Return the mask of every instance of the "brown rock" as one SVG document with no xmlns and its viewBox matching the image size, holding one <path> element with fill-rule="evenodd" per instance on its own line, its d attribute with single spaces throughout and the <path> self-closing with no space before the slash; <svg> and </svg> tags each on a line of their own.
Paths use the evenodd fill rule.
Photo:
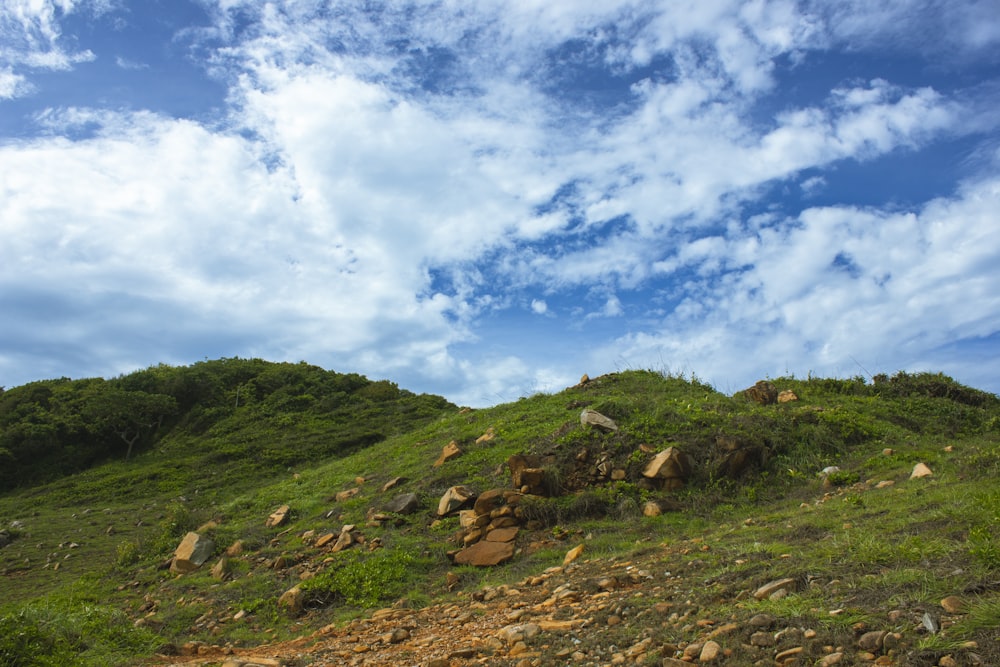
<svg viewBox="0 0 1000 667">
<path fill-rule="evenodd" d="M 396 477 L 386 482 L 382 487 L 382 492 L 385 492 L 394 488 L 408 480 L 404 477 Z"/>
<path fill-rule="evenodd" d="M 357 541 L 352 534 L 355 527 L 354 525 L 344 525 L 337 540 L 331 550 L 334 552 L 339 552 L 351 546 Z"/>
<path fill-rule="evenodd" d="M 238 556 L 242 554 L 244 549 L 242 540 L 237 540 L 225 550 L 225 556 L 233 557 Z"/>
<path fill-rule="evenodd" d="M 500 528 L 489 531 L 485 537 L 486 540 L 494 542 L 512 542 L 516 537 L 520 529 L 516 527 L 508 527 L 506 528 Z"/>
<path fill-rule="evenodd" d="M 218 580 L 224 580 L 229 572 L 229 560 L 223 555 L 211 569 L 211 573 L 212 577 Z"/>
<path fill-rule="evenodd" d="M 474 509 L 477 515 L 489 515 L 495 510 L 509 504 L 515 504 L 519 499 L 521 494 L 504 489 L 493 489 L 485 492 L 477 498 L 474 505 Z"/>
<path fill-rule="evenodd" d="M 495 438 L 495 433 L 493 427 L 489 427 L 483 435 L 476 439 L 475 444 L 482 444 L 490 441 Z"/>
<path fill-rule="evenodd" d="M 773 383 L 766 381 L 758 381 L 755 385 L 738 393 L 748 400 L 755 402 L 761 405 L 769 405 L 777 402 L 778 392 Z"/>
<path fill-rule="evenodd" d="M 359 488 L 353 488 L 342 491 L 335 494 L 335 502 L 343 502 L 355 496 L 359 493 Z"/>
<path fill-rule="evenodd" d="M 887 633 L 884 631 L 871 631 L 863 634 L 858 640 L 857 644 L 860 649 L 873 652 L 881 650 L 883 645 L 883 641 Z"/>
<path fill-rule="evenodd" d="M 761 600 L 769 598 L 779 591 L 783 590 L 789 592 L 795 591 L 797 587 L 797 581 L 792 578 L 785 578 L 769 582 L 756 590 L 754 596 L 756 599 Z"/>
<path fill-rule="evenodd" d="M 950 614 L 959 614 L 965 612 L 965 604 L 962 598 L 954 595 L 942 599 L 940 604 L 945 611 Z"/>
<path fill-rule="evenodd" d="M 583 552 L 585 548 L 585 544 L 580 544 L 567 552 L 566 556 L 564 558 L 563 564 L 564 566 L 569 564 L 576 560 Z"/>
<path fill-rule="evenodd" d="M 460 485 L 449 488 L 442 497 L 439 502 L 437 512 L 438 516 L 446 516 L 460 509 L 465 506 L 476 497 L 474 492 L 467 487 Z"/>
<path fill-rule="evenodd" d="M 287 523 L 290 513 L 290 509 L 288 505 L 282 505 L 269 516 L 265 523 L 265 527 L 278 527 Z"/>
<path fill-rule="evenodd" d="M 301 613 L 304 607 L 305 599 L 305 595 L 299 586 L 295 586 L 281 595 L 278 601 L 278 606 L 292 615 L 297 615 Z"/>
<path fill-rule="evenodd" d="M 778 394 L 777 399 L 777 403 L 785 403 L 797 401 L 800 399 L 793 391 L 789 390 L 783 390 Z"/>
<path fill-rule="evenodd" d="M 671 446 L 655 455 L 651 461 L 647 464 L 642 473 L 645 478 L 658 479 L 677 478 L 682 480 L 687 478 L 691 471 L 691 463 L 689 457 L 677 448 Z"/>
<path fill-rule="evenodd" d="M 721 646 L 716 642 L 711 640 L 704 643 L 699 655 L 699 663 L 708 663 L 717 660 L 722 654 Z"/>
<path fill-rule="evenodd" d="M 189 532 L 176 549 L 170 568 L 171 572 L 184 574 L 194 571 L 210 558 L 214 549 L 214 542 L 210 539 L 193 532 Z"/>
<path fill-rule="evenodd" d="M 454 563 L 462 565 L 470 565 L 479 567 L 492 566 L 504 563 L 512 558 L 514 554 L 514 544 L 510 542 L 481 541 L 460 551 L 454 556 Z"/>
<path fill-rule="evenodd" d="M 323 535 L 314 543 L 317 548 L 323 548 L 339 536 L 334 533 L 330 532 Z"/>
<path fill-rule="evenodd" d="M 921 462 L 915 465 L 909 479 L 920 478 L 930 476 L 933 474 L 930 468 L 926 464 Z"/>
<path fill-rule="evenodd" d="M 445 463 L 461 455 L 462 451 L 457 442 L 453 440 L 446 445 L 442 450 L 441 454 L 434 464 L 434 467 L 439 467 Z"/>
</svg>

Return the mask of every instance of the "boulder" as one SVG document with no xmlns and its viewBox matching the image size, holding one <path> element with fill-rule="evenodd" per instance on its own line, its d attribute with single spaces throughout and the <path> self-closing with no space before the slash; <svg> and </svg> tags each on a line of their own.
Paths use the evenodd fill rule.
<svg viewBox="0 0 1000 667">
<path fill-rule="evenodd" d="M 462 454 L 462 451 L 457 442 L 453 440 L 446 445 L 442 450 L 441 454 L 432 466 L 438 467 Z"/>
<path fill-rule="evenodd" d="M 768 381 L 761 381 L 757 382 L 754 386 L 737 393 L 748 400 L 752 401 L 761 405 L 768 405 L 776 403 L 778 399 L 778 391 L 774 384 Z"/>
<path fill-rule="evenodd" d="M 480 495 L 476 500 L 474 506 L 474 510 L 478 516 L 486 515 L 489 516 L 495 511 L 507 506 L 516 506 L 522 496 L 521 492 L 498 488 L 487 491 Z"/>
<path fill-rule="evenodd" d="M 214 549 L 214 542 L 210 539 L 193 532 L 189 532 L 176 549 L 170 568 L 171 572 L 182 574 L 194 571 L 210 558 Z"/>
<path fill-rule="evenodd" d="M 509 560 L 513 557 L 515 549 L 513 542 L 500 542 L 483 540 L 461 550 L 454 557 L 454 563 L 461 565 L 470 565 L 478 567 L 485 567 L 499 565 Z"/>
<path fill-rule="evenodd" d="M 671 446 L 655 455 L 651 461 L 647 464 L 642 473 L 644 477 L 651 479 L 685 479 L 691 474 L 691 462 L 689 457 L 679 449 Z"/>
<path fill-rule="evenodd" d="M 785 403 L 797 401 L 800 399 L 793 391 L 789 390 L 783 390 L 778 394 L 777 399 L 777 403 Z"/>
<path fill-rule="evenodd" d="M 475 493 L 467 487 L 460 485 L 449 488 L 442 497 L 439 502 L 437 512 L 438 516 L 445 516 L 463 508 L 476 497 Z"/>
<path fill-rule="evenodd" d="M 290 509 L 288 505 L 282 505 L 269 516 L 265 523 L 265 527 L 278 527 L 287 523 L 290 513 Z"/>
<path fill-rule="evenodd" d="M 391 500 L 385 507 L 385 511 L 400 514 L 411 514 L 419 508 L 420 504 L 419 498 L 417 494 L 412 492 L 398 495 Z"/>
<path fill-rule="evenodd" d="M 582 425 L 592 427 L 607 432 L 617 431 L 619 426 L 611 419 L 593 410 L 585 409 L 581 413 L 580 420 Z"/>
<path fill-rule="evenodd" d="M 278 607 L 284 609 L 291 615 L 296 616 L 303 611 L 305 603 L 305 595 L 301 588 L 297 585 L 283 593 L 278 600 Z"/>
</svg>

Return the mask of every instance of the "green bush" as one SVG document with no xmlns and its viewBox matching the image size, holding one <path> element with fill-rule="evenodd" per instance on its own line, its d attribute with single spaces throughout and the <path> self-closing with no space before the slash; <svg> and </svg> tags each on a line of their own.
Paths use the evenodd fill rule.
<svg viewBox="0 0 1000 667">
<path fill-rule="evenodd" d="M 398 599 L 414 588 L 414 583 L 426 570 L 414 555 L 405 550 L 384 550 L 368 553 L 356 550 L 341 552 L 327 570 L 302 584 L 302 588 L 311 604 L 325 605 L 338 603 L 367 608 Z"/>
</svg>

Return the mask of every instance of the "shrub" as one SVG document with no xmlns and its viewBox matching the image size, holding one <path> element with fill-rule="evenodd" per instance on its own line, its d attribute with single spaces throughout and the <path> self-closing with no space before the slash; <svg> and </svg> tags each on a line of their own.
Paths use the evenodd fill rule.
<svg viewBox="0 0 1000 667">
<path fill-rule="evenodd" d="M 372 553 L 357 551 L 346 551 L 339 554 L 326 571 L 302 583 L 302 590 L 306 593 L 309 604 L 327 605 L 340 602 L 357 607 L 374 607 L 403 596 L 413 588 L 412 582 L 423 574 L 424 569 L 410 552 L 402 550 L 385 550 Z"/>
</svg>

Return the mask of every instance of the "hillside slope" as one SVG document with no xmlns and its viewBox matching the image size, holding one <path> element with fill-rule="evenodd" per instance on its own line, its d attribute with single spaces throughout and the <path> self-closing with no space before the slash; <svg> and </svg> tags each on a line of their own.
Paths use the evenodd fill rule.
<svg viewBox="0 0 1000 667">
<path fill-rule="evenodd" d="M 597 378 L 553 395 L 539 395 L 485 410 L 442 409 L 438 417 L 395 421 L 396 434 L 362 449 L 340 449 L 334 458 L 303 460 L 272 477 L 260 475 L 259 461 L 232 456 L 247 431 L 221 429 L 168 442 L 129 462 L 117 460 L 62 480 L 0 496 L 0 515 L 12 541 L 0 550 L 0 572 L 8 602 L 0 614 L 0 664 L 126 664 L 136 664 L 155 653 L 176 655 L 159 662 L 249 660 L 244 651 L 290 664 L 427 664 L 436 658 L 458 664 L 664 664 L 673 659 L 719 664 L 774 664 L 777 657 L 805 664 L 1000 664 L 996 629 L 1000 620 L 1000 495 L 994 483 L 1000 468 L 1000 401 L 933 373 L 852 380 L 778 378 L 770 384 L 798 397 L 786 403 L 760 405 L 749 395 L 725 396 L 700 382 L 648 372 L 627 372 Z M 509 561 L 493 567 L 453 564 L 463 547 L 476 544 L 477 509 L 439 514 L 441 497 L 459 485 L 474 498 L 503 497 L 485 516 L 495 530 L 513 531 Z M 204 565 L 185 575 L 165 569 L 179 541 L 191 530 L 213 542 Z M 670 451 L 683 457 L 683 475 L 650 472 L 650 464 Z M 614 429 L 580 423 L 587 410 L 614 421 Z M 305 440 L 336 436 L 317 429 L 295 435 Z M 270 415 L 293 428 L 299 418 L 290 412 Z M 758 593 L 765 584 L 783 581 L 776 595 Z M 520 645 L 509 626 L 530 626 Z M 910 479 L 916 464 L 926 465 L 931 475 Z M 582 554 L 564 568 L 566 554 L 582 544 Z M 717 657 L 700 653 L 709 640 L 719 647 Z M 206 458 L 186 460 L 171 453 L 196 451 Z M 279 522 L 268 517 L 286 505 L 289 513 Z M 514 477 L 528 493 L 515 500 Z M 445 449 L 460 452 L 437 465 Z M 394 504 L 411 493 L 409 506 Z"/>
</svg>

